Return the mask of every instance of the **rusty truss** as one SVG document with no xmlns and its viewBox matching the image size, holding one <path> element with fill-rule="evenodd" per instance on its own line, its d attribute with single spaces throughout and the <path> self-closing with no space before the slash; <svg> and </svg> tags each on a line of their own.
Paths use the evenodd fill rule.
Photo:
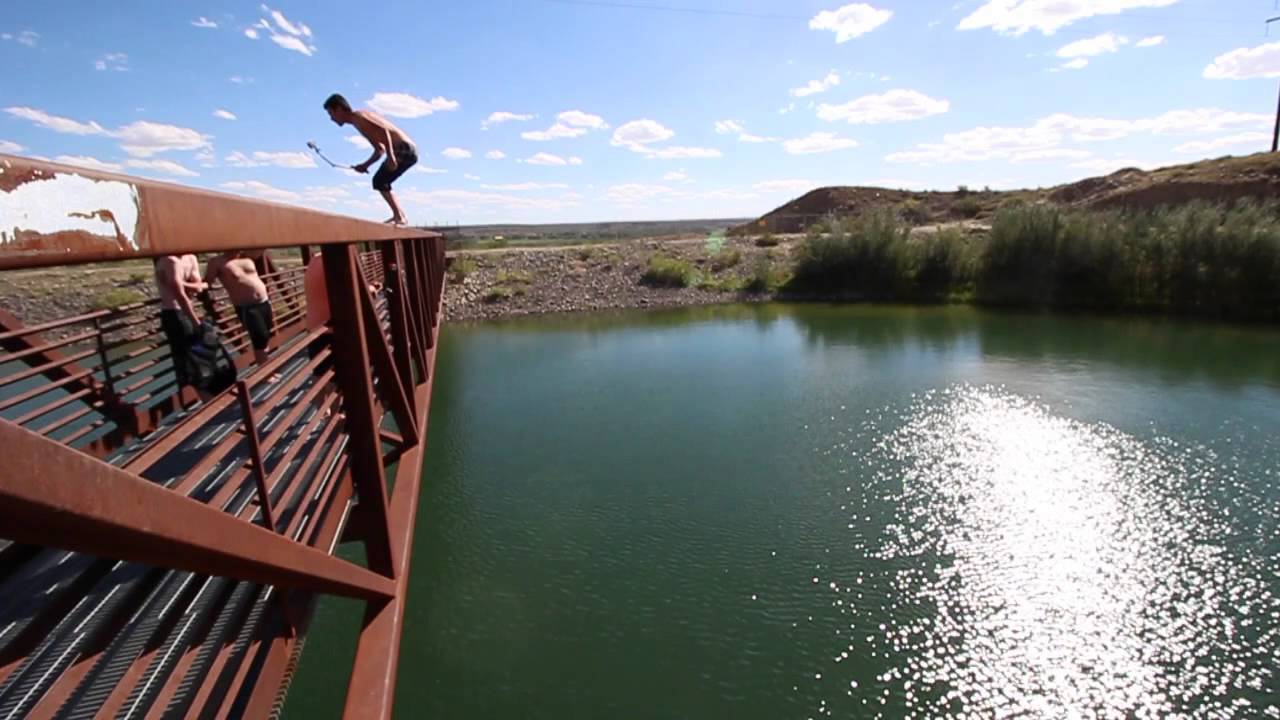
<svg viewBox="0 0 1280 720">
<path fill-rule="evenodd" d="M 190 718 L 267 717 L 279 711 L 319 593 L 364 600 L 365 610 L 344 708 L 346 717 L 385 718 L 391 713 L 444 281 L 444 244 L 440 235 L 143 180 L 0 155 L 0 271 L 147 259 L 165 255 L 277 248 L 259 265 L 277 318 L 269 362 L 258 367 L 224 290 L 205 297 L 202 314 L 216 320 L 241 372 L 236 386 L 204 402 L 178 385 L 154 300 L 29 325 L 0 310 L 0 718 Z M 327 323 L 308 328 L 306 263 L 323 258 L 322 292 L 331 312 Z M 361 541 L 368 562 L 359 566 L 332 554 L 340 541 Z"/>
</svg>

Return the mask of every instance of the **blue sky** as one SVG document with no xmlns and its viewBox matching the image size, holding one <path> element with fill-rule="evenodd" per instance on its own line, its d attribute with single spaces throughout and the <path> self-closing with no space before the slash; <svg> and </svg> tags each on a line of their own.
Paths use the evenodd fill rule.
<svg viewBox="0 0 1280 720">
<path fill-rule="evenodd" d="M 1262 20 L 1274 13 L 1271 0 L 881 0 L 849 4 L 833 0 L 473 0 L 469 2 L 298 3 L 206 2 L 8 3 L 0 17 L 0 62 L 6 70 L 0 101 L 0 151 L 47 158 L 377 219 L 388 215 L 368 179 L 318 164 L 305 145 L 313 140 L 333 159 L 352 164 L 367 159 L 369 148 L 329 122 L 320 105 L 331 91 L 389 115 L 419 145 L 420 165 L 396 184 L 413 223 L 542 222 L 754 216 L 821 184 L 868 184 L 915 188 L 1046 186 L 1133 166 L 1148 167 L 1268 149 L 1280 70 L 1280 23 L 1267 38 Z"/>
</svg>

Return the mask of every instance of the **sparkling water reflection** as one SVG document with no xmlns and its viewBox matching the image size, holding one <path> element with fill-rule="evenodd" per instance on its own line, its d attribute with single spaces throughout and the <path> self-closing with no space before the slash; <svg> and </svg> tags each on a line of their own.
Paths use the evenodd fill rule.
<svg viewBox="0 0 1280 720">
<path fill-rule="evenodd" d="M 1150 445 L 1107 426 L 1065 419 L 1024 398 L 992 388 L 963 387 L 924 395 L 902 413 L 906 422 L 877 441 L 869 457 L 850 460 L 879 469 L 862 502 L 891 501 L 899 508 L 868 555 L 892 568 L 893 606 L 863 643 L 859 637 L 833 659 L 840 664 L 850 651 L 886 655 L 890 663 L 872 685 L 859 687 L 854 677 L 843 694 L 860 705 L 879 706 L 896 697 L 913 717 L 1217 717 L 1278 716 L 1275 671 L 1280 603 L 1266 583 L 1274 571 L 1224 545 L 1237 534 L 1228 509 L 1214 508 L 1213 489 L 1239 482 L 1211 453 L 1164 440 Z M 871 520 L 851 501 L 851 528 Z M 856 602 L 838 609 L 858 629 Z M 836 701 L 825 698 L 816 710 L 825 716 L 838 711 Z M 886 419 L 867 423 L 864 431 L 875 434 Z M 846 584 L 834 579 L 825 587 L 839 594 Z"/>
</svg>

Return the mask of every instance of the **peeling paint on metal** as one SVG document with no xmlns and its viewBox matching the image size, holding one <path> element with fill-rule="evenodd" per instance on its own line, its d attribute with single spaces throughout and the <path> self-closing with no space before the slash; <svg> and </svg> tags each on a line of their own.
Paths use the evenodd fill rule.
<svg viewBox="0 0 1280 720">
<path fill-rule="evenodd" d="M 119 246 L 139 250 L 136 233 L 140 213 L 138 189 L 131 183 L 112 180 L 96 180 L 72 173 L 55 173 L 22 184 L 10 191 L 0 191 L 0 246 L 17 242 L 23 233 L 35 233 L 42 235 L 79 231 Z"/>
</svg>

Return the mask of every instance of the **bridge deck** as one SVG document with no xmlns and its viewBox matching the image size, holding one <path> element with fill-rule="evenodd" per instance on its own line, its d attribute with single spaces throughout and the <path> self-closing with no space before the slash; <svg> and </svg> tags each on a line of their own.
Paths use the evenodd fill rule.
<svg viewBox="0 0 1280 720">
<path fill-rule="evenodd" d="M 443 242 L 434 234 L 391 229 L 335 216 L 0 156 L 0 193 L 32 192 L 26 186 L 66 179 L 129 186 L 136 206 L 133 237 L 121 237 L 118 221 L 97 244 L 91 231 L 57 232 L 24 226 L 25 216 L 0 217 L 0 227 L 15 229 L 0 245 L 0 269 L 154 256 L 188 251 L 303 246 L 303 258 L 321 258 L 330 322 L 308 329 L 305 267 L 263 264 L 276 319 L 271 361 L 257 368 L 224 290 L 204 298 L 204 314 L 216 321 L 233 352 L 241 377 L 235 387 L 203 403 L 177 384 L 153 300 L 30 326 L 0 310 L 0 446 L 10 462 L 0 480 L 0 717 L 264 717 L 282 702 L 319 591 L 365 598 L 367 609 L 349 685 L 347 716 L 389 717 L 443 286 Z M 367 569 L 330 557 L 341 539 L 362 541 L 369 559 Z M 218 224 L 239 228 L 251 218 L 267 227 L 233 246 L 218 238 Z"/>
</svg>

